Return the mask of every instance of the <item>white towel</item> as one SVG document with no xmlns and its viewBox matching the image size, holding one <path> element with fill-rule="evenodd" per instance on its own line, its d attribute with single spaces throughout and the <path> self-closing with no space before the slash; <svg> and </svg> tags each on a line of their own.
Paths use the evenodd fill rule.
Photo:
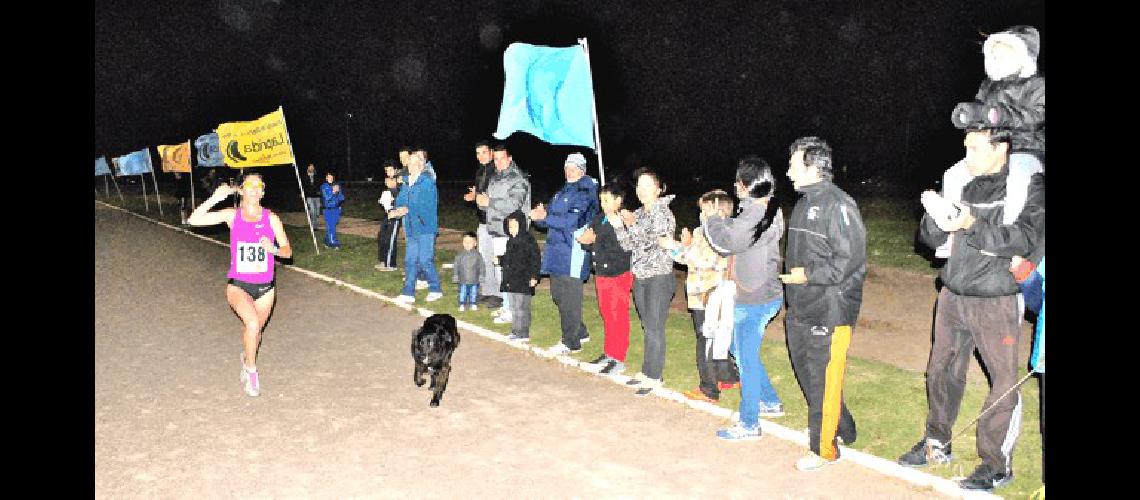
<svg viewBox="0 0 1140 500">
<path fill-rule="evenodd" d="M 706 355 L 711 359 L 723 360 L 727 358 L 732 342 L 736 287 L 733 281 L 725 280 L 710 292 L 705 309 L 705 321 L 702 327 L 702 336 L 713 341 L 706 343 Z"/>
</svg>

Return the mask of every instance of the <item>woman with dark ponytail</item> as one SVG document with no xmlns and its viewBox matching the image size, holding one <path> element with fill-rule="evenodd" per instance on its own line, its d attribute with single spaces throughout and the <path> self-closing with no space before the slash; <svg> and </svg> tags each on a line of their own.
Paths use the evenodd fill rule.
<svg viewBox="0 0 1140 500">
<path fill-rule="evenodd" d="M 780 266 L 779 242 L 784 232 L 784 217 L 775 196 L 776 181 L 767 162 L 756 156 L 748 156 L 738 162 L 735 187 L 741 211 L 735 218 L 729 218 L 715 215 L 707 218 L 702 226 L 707 241 L 718 253 L 734 256 L 728 272 L 736 286 L 732 351 L 739 365 L 742 392 L 739 410 L 739 422 L 732 427 L 718 431 L 716 436 L 728 440 L 758 439 L 761 434 L 758 421 L 760 416 L 776 417 L 784 414 L 782 403 L 771 383 L 760 357 L 760 350 L 765 328 L 779 311 L 783 302 L 783 286 L 778 277 Z"/>
</svg>

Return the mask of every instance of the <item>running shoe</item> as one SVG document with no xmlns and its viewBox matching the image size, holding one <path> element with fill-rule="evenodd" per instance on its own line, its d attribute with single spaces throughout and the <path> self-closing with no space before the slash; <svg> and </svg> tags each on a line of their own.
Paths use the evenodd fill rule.
<svg viewBox="0 0 1140 500">
<path fill-rule="evenodd" d="M 716 436 L 722 440 L 731 441 L 741 441 L 758 440 L 761 438 L 762 432 L 759 426 L 751 427 L 746 427 L 739 422 L 731 427 L 717 431 Z"/>
<path fill-rule="evenodd" d="M 495 317 L 493 321 L 494 324 L 505 324 L 512 323 L 513 319 L 509 313 L 504 313 Z"/>
<path fill-rule="evenodd" d="M 460 304 L 458 307 L 458 312 L 464 312 L 466 309 L 466 305 L 464 304 Z"/>
<path fill-rule="evenodd" d="M 409 304 L 413 304 L 415 301 L 415 297 L 407 295 L 401 295 L 394 299 L 397 303 Z"/>
<path fill-rule="evenodd" d="M 478 308 L 477 304 L 471 304 L 468 306 L 468 310 L 471 311 L 477 311 L 478 309 Z"/>
<path fill-rule="evenodd" d="M 259 379 L 257 369 L 250 371 L 243 366 L 241 370 L 241 380 L 245 393 L 249 396 L 254 397 L 259 396 Z"/>
<path fill-rule="evenodd" d="M 607 363 L 599 372 L 600 374 L 607 375 L 615 375 L 623 372 L 625 367 L 623 362 L 611 359 Z"/>
<path fill-rule="evenodd" d="M 709 397 L 702 391 L 698 387 L 693 389 L 684 391 L 681 393 L 687 398 L 691 400 L 702 401 L 713 403 L 717 403 L 719 399 Z"/>
<path fill-rule="evenodd" d="M 443 297 L 443 293 L 439 292 L 431 292 L 425 297 L 426 302 L 433 302 Z"/>
<path fill-rule="evenodd" d="M 836 463 L 841 459 L 838 457 L 834 460 L 829 460 L 813 453 L 806 456 L 798 460 L 795 466 L 797 470 L 804 471 L 815 471 L 823 468 L 828 465 Z"/>
</svg>

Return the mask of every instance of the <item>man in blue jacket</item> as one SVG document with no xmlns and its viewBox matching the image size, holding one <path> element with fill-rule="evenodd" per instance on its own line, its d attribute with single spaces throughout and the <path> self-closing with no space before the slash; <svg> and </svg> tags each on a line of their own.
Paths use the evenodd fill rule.
<svg viewBox="0 0 1140 500">
<path fill-rule="evenodd" d="M 557 354 L 581 351 L 581 342 L 589 340 L 589 333 L 582 320 L 583 283 L 588 279 L 590 266 L 588 256 L 576 239 L 593 219 L 598 210 L 597 182 L 586 174 L 586 159 L 581 153 L 575 153 L 568 156 L 564 165 L 566 184 L 552 197 L 548 208 L 540 204 L 529 214 L 535 225 L 548 231 L 542 263 L 541 272 L 550 276 L 552 298 L 559 310 L 561 323 L 562 341 L 551 349 Z"/>
<path fill-rule="evenodd" d="M 443 297 L 439 277 L 434 264 L 434 245 L 438 227 L 437 207 L 438 203 L 438 194 L 434 179 L 429 175 L 420 175 L 425 173 L 426 156 L 423 148 L 413 148 L 408 163 L 408 176 L 406 186 L 401 190 L 395 201 L 393 210 L 389 211 L 389 218 L 404 217 L 406 243 L 405 260 L 405 282 L 401 294 L 396 300 L 405 303 L 414 303 L 415 283 L 417 276 L 422 272 L 429 284 L 429 292 L 425 300 L 431 302 Z"/>
</svg>

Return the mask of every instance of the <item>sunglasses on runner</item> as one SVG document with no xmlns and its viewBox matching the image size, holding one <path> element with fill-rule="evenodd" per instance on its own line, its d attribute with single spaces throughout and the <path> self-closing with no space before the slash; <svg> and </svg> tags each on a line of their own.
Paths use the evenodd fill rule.
<svg viewBox="0 0 1140 500">
<path fill-rule="evenodd" d="M 245 181 L 242 185 L 242 189 L 259 189 L 264 190 L 265 184 L 260 181 L 251 180 L 249 181 Z"/>
</svg>

